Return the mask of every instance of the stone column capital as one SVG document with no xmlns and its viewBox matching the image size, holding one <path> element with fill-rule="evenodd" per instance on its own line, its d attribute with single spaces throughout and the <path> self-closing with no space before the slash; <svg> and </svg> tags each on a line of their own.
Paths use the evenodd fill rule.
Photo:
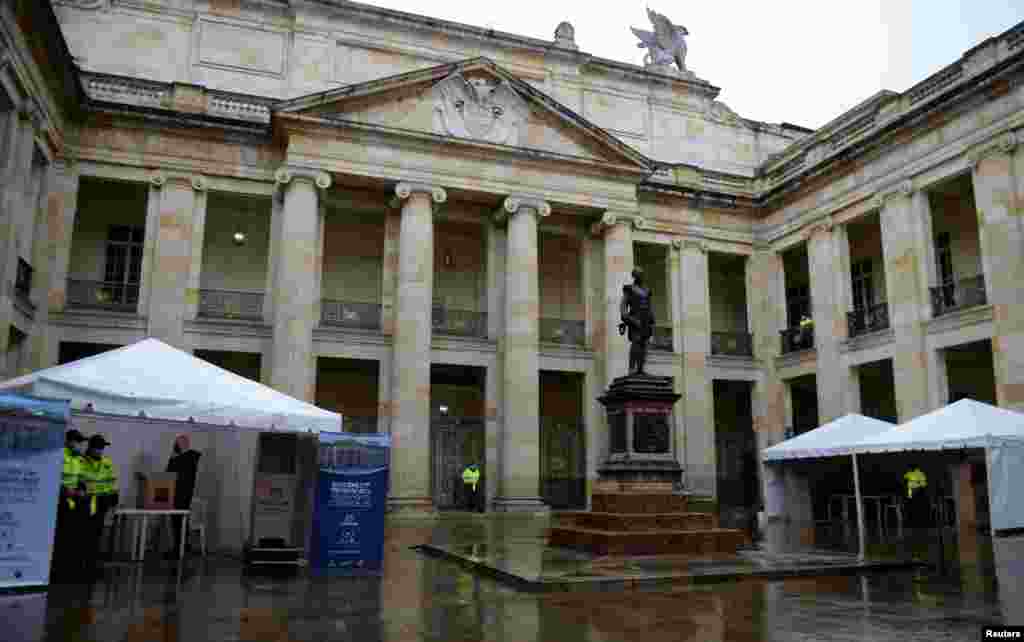
<svg viewBox="0 0 1024 642">
<path fill-rule="evenodd" d="M 686 238 L 681 240 L 680 246 L 683 251 L 689 250 L 698 252 L 702 254 L 707 253 L 708 249 L 707 243 L 702 239 Z"/>
<path fill-rule="evenodd" d="M 683 248 L 683 239 L 679 238 L 673 238 L 670 242 L 671 249 L 679 251 Z"/>
<path fill-rule="evenodd" d="M 916 191 L 913 182 L 909 178 L 881 189 L 876 194 L 873 199 L 873 206 L 880 208 L 884 207 L 889 200 L 899 197 L 909 197 Z"/>
<path fill-rule="evenodd" d="M 630 225 L 633 221 L 633 217 L 629 215 L 622 215 L 609 211 L 603 214 L 600 220 L 592 224 L 591 229 L 591 233 L 595 236 L 601 236 L 609 230 L 613 228 L 617 225 Z"/>
<path fill-rule="evenodd" d="M 507 219 L 521 212 L 531 212 L 538 218 L 545 218 L 551 214 L 551 208 L 549 203 L 542 199 L 531 197 L 513 195 L 504 199 L 502 206 L 497 209 L 493 216 L 495 223 L 501 223 Z"/>
<path fill-rule="evenodd" d="M 977 145 L 966 153 L 967 163 L 971 169 L 976 168 L 982 160 L 991 156 L 1002 154 L 1007 155 L 1012 153 L 1024 137 L 1024 132 L 1009 131 L 1005 131 L 984 142 Z"/>
<path fill-rule="evenodd" d="M 330 174 L 324 171 L 305 168 L 282 167 L 275 171 L 274 178 L 276 183 L 281 186 L 285 186 L 289 184 L 294 180 L 304 180 L 313 183 L 318 189 L 325 190 L 331 186 L 332 180 Z"/>
<path fill-rule="evenodd" d="M 166 173 L 162 171 L 154 171 L 149 176 L 149 183 L 153 188 L 160 189 L 169 184 L 180 184 L 190 187 L 196 191 L 204 191 L 209 187 L 206 178 L 202 175 L 198 175 L 175 173 Z"/>
<path fill-rule="evenodd" d="M 425 183 L 403 181 L 398 183 L 395 188 L 396 201 L 401 201 L 407 199 L 417 193 L 424 193 L 430 196 L 433 203 L 440 204 L 446 202 L 447 198 L 446 190 L 442 187 Z"/>
<path fill-rule="evenodd" d="M 809 240 L 819 234 L 830 234 L 834 228 L 834 222 L 831 216 L 826 216 L 824 218 L 814 222 L 805 228 L 805 238 Z"/>
</svg>

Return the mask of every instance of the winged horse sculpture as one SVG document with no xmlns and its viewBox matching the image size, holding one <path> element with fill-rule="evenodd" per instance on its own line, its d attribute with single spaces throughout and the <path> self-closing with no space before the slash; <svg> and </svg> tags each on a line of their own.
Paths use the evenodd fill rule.
<svg viewBox="0 0 1024 642">
<path fill-rule="evenodd" d="M 663 15 L 649 9 L 647 11 L 649 20 L 654 28 L 654 32 L 631 28 L 632 32 L 642 41 L 636 46 L 648 49 L 648 53 L 645 57 L 645 65 L 671 65 L 675 63 L 680 71 L 686 71 L 685 60 L 687 49 L 684 37 L 689 34 L 685 27 L 675 25 Z"/>
</svg>

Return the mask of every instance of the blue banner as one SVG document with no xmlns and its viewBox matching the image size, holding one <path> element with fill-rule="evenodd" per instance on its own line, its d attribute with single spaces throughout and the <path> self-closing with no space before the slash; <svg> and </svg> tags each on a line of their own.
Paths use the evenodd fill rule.
<svg viewBox="0 0 1024 642">
<path fill-rule="evenodd" d="M 319 449 L 320 466 L 316 497 L 311 562 L 314 569 L 328 571 L 357 572 L 380 572 L 383 556 L 385 507 L 387 498 L 389 477 L 388 462 L 390 443 L 390 435 L 376 434 L 321 433 Z"/>
<path fill-rule="evenodd" d="M 38 399 L 16 395 L 0 394 L 0 589 L 48 585 L 61 477 L 64 436 L 70 414 L 69 402 Z"/>
</svg>

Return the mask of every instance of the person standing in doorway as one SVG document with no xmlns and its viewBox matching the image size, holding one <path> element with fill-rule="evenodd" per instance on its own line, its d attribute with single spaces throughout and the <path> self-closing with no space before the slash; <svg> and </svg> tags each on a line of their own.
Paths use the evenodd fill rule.
<svg viewBox="0 0 1024 642">
<path fill-rule="evenodd" d="M 172 472 L 177 474 L 175 489 L 174 507 L 178 510 L 190 510 L 192 500 L 195 489 L 198 464 L 201 454 L 190 448 L 190 440 L 187 434 L 181 434 L 176 437 L 174 447 L 174 453 L 170 459 L 167 468 L 167 472 Z M 178 546 L 182 536 L 183 516 L 174 516 L 172 519 L 174 536 L 173 549 L 168 555 L 176 559 L 178 555 Z M 186 541 L 186 551 L 188 546 Z"/>
<path fill-rule="evenodd" d="M 465 509 L 469 511 L 474 511 L 478 510 L 478 485 L 480 477 L 479 467 L 475 464 L 470 464 L 463 471 L 462 478 L 465 496 Z"/>
<path fill-rule="evenodd" d="M 81 561 L 81 557 L 75 553 L 75 539 L 80 534 L 82 507 L 85 503 L 85 488 L 82 478 L 82 458 L 85 450 L 86 438 L 77 430 L 67 430 L 63 459 L 62 478 L 58 503 L 54 545 L 51 568 L 51 577 L 53 581 L 72 579 Z"/>
<path fill-rule="evenodd" d="M 117 504 L 118 486 L 116 470 L 111 459 L 103 455 L 103 449 L 111 443 L 101 435 L 93 435 L 88 442 L 88 448 L 84 457 L 82 470 L 89 497 L 84 511 L 85 515 L 87 548 L 84 553 L 85 571 L 90 578 L 95 577 L 97 570 L 104 523 L 107 512 Z"/>
<path fill-rule="evenodd" d="M 930 513 L 926 490 L 928 484 L 927 477 L 918 465 L 914 465 L 904 476 L 908 502 L 908 513 L 909 521 L 912 527 L 921 528 L 927 527 Z"/>
</svg>

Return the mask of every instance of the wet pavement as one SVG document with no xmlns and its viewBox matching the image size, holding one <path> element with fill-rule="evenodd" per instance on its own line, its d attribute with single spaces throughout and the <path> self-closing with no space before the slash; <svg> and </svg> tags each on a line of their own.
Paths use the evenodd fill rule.
<svg viewBox="0 0 1024 642">
<path fill-rule="evenodd" d="M 653 586 L 631 591 L 590 591 L 540 594 L 523 592 L 449 562 L 418 553 L 410 547 L 428 542 L 451 547 L 495 546 L 499 542 L 525 543 L 543 538 L 544 521 L 534 519 L 469 516 L 448 517 L 433 523 L 389 523 L 384 570 L 382 577 L 310 578 L 304 571 L 248 576 L 237 561 L 226 558 L 189 559 L 184 565 L 160 561 L 144 566 L 110 565 L 93 585 L 54 586 L 43 596 L 0 596 L 0 640 L 200 642 L 204 640 L 278 642 L 333 640 L 375 641 L 643 641 L 976 640 L 985 625 L 1024 624 L 1024 538 L 990 540 L 977 536 L 941 567 L 857 575 L 771 580 L 758 579 L 701 585 Z M 916 546 L 875 546 L 872 551 L 879 556 L 938 554 L 926 537 Z M 947 541 L 950 553 L 959 547 Z"/>
</svg>

